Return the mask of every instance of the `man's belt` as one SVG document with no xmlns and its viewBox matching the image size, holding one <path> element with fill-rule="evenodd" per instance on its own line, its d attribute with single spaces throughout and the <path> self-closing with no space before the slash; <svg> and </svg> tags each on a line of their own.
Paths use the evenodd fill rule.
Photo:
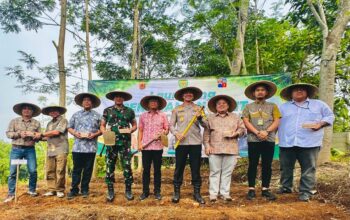
<svg viewBox="0 0 350 220">
<path fill-rule="evenodd" d="M 34 146 L 30 145 L 32 146 L 18 145 L 12 145 L 13 148 L 21 149 L 25 149 L 34 148 Z"/>
</svg>

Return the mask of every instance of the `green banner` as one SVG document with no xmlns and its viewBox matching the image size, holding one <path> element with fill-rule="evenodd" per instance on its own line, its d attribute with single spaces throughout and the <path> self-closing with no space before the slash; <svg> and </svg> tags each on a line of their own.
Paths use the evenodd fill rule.
<svg viewBox="0 0 350 220">
<path fill-rule="evenodd" d="M 178 89 L 189 86 L 194 86 L 199 88 L 203 91 L 203 95 L 200 99 L 196 101 L 196 104 L 207 107 L 207 103 L 210 98 L 219 94 L 225 94 L 231 96 L 236 100 L 238 105 L 234 112 L 240 113 L 247 104 L 252 101 L 245 97 L 244 92 L 245 88 L 252 83 L 261 80 L 269 80 L 275 83 L 278 88 L 276 95 L 268 100 L 275 103 L 278 105 L 282 103 L 282 100 L 279 96 L 281 89 L 291 83 L 291 75 L 287 73 L 280 73 L 282 74 L 241 76 L 215 77 L 202 77 L 188 78 L 166 79 L 128 80 L 118 80 L 114 81 L 104 80 L 93 80 L 88 82 L 88 91 L 95 94 L 100 98 L 102 103 L 97 111 L 102 112 L 104 108 L 111 106 L 113 102 L 105 97 L 105 94 L 111 91 L 118 90 L 122 90 L 131 93 L 133 97 L 131 101 L 125 102 L 125 105 L 131 108 L 135 111 L 137 117 L 145 111 L 140 104 L 140 100 L 147 95 L 157 95 L 161 96 L 167 100 L 167 105 L 164 110 L 170 119 L 171 110 L 182 103 L 174 99 L 174 94 Z M 173 146 L 175 142 L 173 135 L 169 134 L 169 147 L 164 150 L 164 156 L 170 156 L 174 155 Z M 239 142 L 241 156 L 247 156 L 247 147 L 246 138 L 242 138 Z M 137 143 L 136 132 L 134 132 L 132 140 L 132 148 L 137 149 L 136 143 Z"/>
</svg>

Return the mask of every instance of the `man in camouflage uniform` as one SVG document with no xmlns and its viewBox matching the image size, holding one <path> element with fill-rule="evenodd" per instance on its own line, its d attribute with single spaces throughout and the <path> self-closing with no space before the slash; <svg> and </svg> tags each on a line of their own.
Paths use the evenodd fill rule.
<svg viewBox="0 0 350 220">
<path fill-rule="evenodd" d="M 207 126 L 207 120 L 202 118 L 201 107 L 193 103 L 193 101 L 197 100 L 202 96 L 202 92 L 199 88 L 193 87 L 187 87 L 177 91 L 174 95 L 176 100 L 183 102 L 184 103 L 174 109 L 171 116 L 170 125 L 170 131 L 176 138 L 176 140 L 180 140 L 180 143 L 175 152 L 176 164 L 174 175 L 174 194 L 172 200 L 173 203 L 178 203 L 180 199 L 180 190 L 183 180 L 183 175 L 188 155 L 189 155 L 189 160 L 192 178 L 192 184 L 194 188 L 194 192 L 193 197 L 195 201 L 201 204 L 206 203 L 200 194 L 201 181 L 200 170 L 202 146 L 202 138 L 200 126 L 205 127 Z M 184 137 L 183 132 L 186 128 L 191 120 L 196 115 L 198 120 L 191 126 L 187 134 Z"/>
<path fill-rule="evenodd" d="M 137 129 L 137 125 L 134 111 L 130 108 L 123 105 L 123 102 L 131 99 L 132 95 L 126 92 L 118 91 L 114 91 L 107 94 L 106 97 L 107 98 L 114 101 L 116 103 L 114 105 L 105 109 L 103 113 L 103 117 L 101 123 L 101 131 L 105 132 L 108 128 L 116 134 L 116 142 L 115 146 L 111 147 L 107 147 L 106 156 L 106 176 L 105 181 L 108 187 L 107 201 L 112 202 L 115 196 L 114 191 L 113 183 L 115 182 L 115 178 L 114 174 L 116 162 L 119 153 L 122 166 L 124 178 L 125 178 L 125 197 L 129 200 L 133 200 L 133 195 L 131 190 L 131 186 L 133 182 L 133 179 L 131 167 L 131 154 L 130 150 L 131 146 L 131 134 Z M 130 124 L 132 126 L 130 129 Z"/>
</svg>

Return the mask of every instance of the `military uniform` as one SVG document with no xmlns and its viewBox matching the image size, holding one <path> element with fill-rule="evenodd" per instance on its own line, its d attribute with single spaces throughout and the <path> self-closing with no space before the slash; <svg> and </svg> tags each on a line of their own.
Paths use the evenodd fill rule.
<svg viewBox="0 0 350 220">
<path fill-rule="evenodd" d="M 130 151 L 131 143 L 131 134 L 121 134 L 118 129 L 125 128 L 129 128 L 129 126 L 135 119 L 135 113 L 131 108 L 124 106 L 120 109 L 112 106 L 105 109 L 103 113 L 103 119 L 106 123 L 106 127 L 110 126 L 112 131 L 116 133 L 116 145 L 112 147 L 107 147 L 106 156 L 106 173 L 105 182 L 108 184 L 114 184 L 115 180 L 114 174 L 116 162 L 118 155 L 119 154 L 123 170 L 123 174 L 125 179 L 125 184 L 130 187 L 133 182 L 133 179 L 131 167 L 131 155 Z"/>
</svg>

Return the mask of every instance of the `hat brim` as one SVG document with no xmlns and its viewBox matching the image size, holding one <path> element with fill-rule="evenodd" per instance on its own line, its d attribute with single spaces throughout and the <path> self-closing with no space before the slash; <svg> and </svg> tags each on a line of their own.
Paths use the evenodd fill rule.
<svg viewBox="0 0 350 220">
<path fill-rule="evenodd" d="M 161 110 L 165 108 L 167 104 L 166 100 L 162 97 L 154 95 L 149 95 L 151 96 L 145 96 L 145 97 L 141 99 L 140 103 L 142 107 L 146 110 L 148 110 L 148 106 L 149 100 L 153 99 L 157 99 L 159 104 L 158 106 L 158 110 Z"/>
<path fill-rule="evenodd" d="M 193 101 L 195 101 L 201 98 L 202 94 L 203 94 L 202 90 L 198 89 L 200 88 L 194 87 L 188 87 L 180 89 L 175 92 L 174 97 L 176 100 L 184 102 L 183 98 L 183 94 L 188 91 L 192 92 L 194 96 Z"/>
<path fill-rule="evenodd" d="M 208 101 L 208 107 L 211 112 L 216 113 L 217 113 L 216 106 L 217 101 L 221 99 L 222 99 L 226 100 L 229 106 L 228 111 L 229 112 L 231 112 L 235 110 L 237 106 L 237 104 L 235 100 L 231 97 L 227 95 L 217 95 L 213 97 Z"/>
<path fill-rule="evenodd" d="M 33 112 L 32 117 L 36 117 L 36 116 L 40 115 L 41 111 L 41 110 L 37 105 L 30 103 L 19 103 L 13 106 L 13 111 L 17 114 L 22 116 L 22 108 L 25 106 L 30 106 L 32 108 Z"/>
<path fill-rule="evenodd" d="M 307 90 L 308 96 L 308 98 L 314 98 L 316 97 L 318 92 L 318 88 L 315 86 L 311 84 L 305 83 L 297 83 L 288 86 L 282 89 L 281 93 L 280 94 L 281 98 L 285 100 L 290 101 L 292 100 L 292 92 L 294 88 L 299 87 L 303 87 Z"/>
<path fill-rule="evenodd" d="M 74 99 L 76 104 L 82 107 L 83 107 L 82 104 L 83 100 L 85 97 L 89 97 L 91 99 L 92 103 L 92 108 L 94 108 L 98 107 L 101 103 L 100 99 L 95 95 L 90 93 L 81 93 L 77 95 L 76 95 Z"/>
<path fill-rule="evenodd" d="M 132 99 L 132 95 L 130 93 L 122 91 L 114 91 L 110 92 L 106 94 L 106 98 L 110 100 L 115 100 L 113 99 L 117 96 L 119 96 L 123 97 L 124 101 L 128 101 Z"/>
<path fill-rule="evenodd" d="M 257 86 L 262 85 L 267 87 L 268 93 L 265 99 L 268 99 L 275 95 L 277 88 L 276 84 L 270 81 L 264 80 L 260 80 L 262 81 L 258 81 L 251 84 L 245 89 L 245 96 L 252 100 L 255 100 L 254 92 Z"/>
<path fill-rule="evenodd" d="M 59 106 L 50 106 L 42 108 L 41 112 L 43 113 L 41 114 L 48 115 L 49 115 L 50 112 L 54 111 L 58 111 L 60 114 L 61 115 L 65 114 L 67 110 L 66 108 Z"/>
</svg>

